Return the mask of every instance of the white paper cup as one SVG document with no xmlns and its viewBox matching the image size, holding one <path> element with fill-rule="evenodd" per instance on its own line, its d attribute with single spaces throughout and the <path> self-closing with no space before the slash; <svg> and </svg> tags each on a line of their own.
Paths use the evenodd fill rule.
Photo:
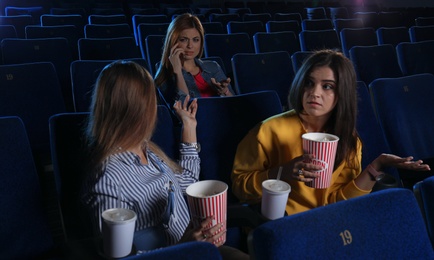
<svg viewBox="0 0 434 260">
<path fill-rule="evenodd" d="M 280 218 L 284 216 L 285 211 L 289 194 L 291 190 L 291 186 L 287 183 L 283 181 L 275 179 L 270 179 L 262 182 L 262 193 L 261 214 L 268 219 L 272 220 Z"/>
<path fill-rule="evenodd" d="M 131 210 L 122 208 L 114 208 L 106 210 L 102 213 L 102 225 L 103 243 L 104 255 L 108 257 L 115 258 L 125 257 L 131 253 L 132 249 L 135 226 L 137 216 L 135 212 Z"/>
<path fill-rule="evenodd" d="M 323 133 L 307 133 L 302 135 L 303 143 L 303 149 L 305 154 L 314 154 L 316 159 L 310 160 L 306 160 L 305 162 L 314 164 L 322 166 L 324 170 L 316 171 L 321 176 L 316 178 L 310 182 L 306 182 L 306 185 L 313 188 L 324 189 L 329 187 L 331 182 L 334 165 L 339 138 L 340 137 L 331 134 Z"/>
<path fill-rule="evenodd" d="M 204 219 L 210 216 L 214 216 L 214 218 L 209 228 L 218 224 L 223 223 L 223 227 L 219 230 L 226 230 L 227 210 L 227 193 L 228 185 L 223 182 L 215 180 L 203 180 L 195 183 L 189 186 L 186 190 L 190 213 L 194 226 L 198 227 Z M 224 234 L 217 242 L 226 242 L 226 235 Z"/>
</svg>

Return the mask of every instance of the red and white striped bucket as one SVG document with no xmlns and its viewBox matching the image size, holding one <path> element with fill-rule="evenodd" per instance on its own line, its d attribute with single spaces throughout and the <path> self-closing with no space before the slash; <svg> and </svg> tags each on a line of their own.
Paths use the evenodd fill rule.
<svg viewBox="0 0 434 260">
<path fill-rule="evenodd" d="M 194 226 L 198 227 L 204 219 L 210 216 L 214 216 L 211 225 L 206 228 L 210 228 L 218 224 L 223 223 L 223 227 L 218 231 L 226 230 L 227 210 L 227 191 L 228 187 L 226 183 L 215 180 L 203 180 L 195 183 L 189 186 L 186 191 L 190 213 Z M 217 243 L 226 241 L 226 234 L 224 234 L 215 242 Z"/>
<path fill-rule="evenodd" d="M 307 133 L 302 135 L 303 143 L 303 150 L 305 154 L 315 154 L 315 159 L 311 160 L 307 160 L 306 162 L 322 166 L 323 170 L 316 172 L 320 174 L 320 177 L 316 178 L 310 182 L 306 182 L 306 185 L 313 188 L 324 189 L 330 186 L 334 165 L 339 138 L 340 137 L 331 134 L 323 133 Z"/>
</svg>

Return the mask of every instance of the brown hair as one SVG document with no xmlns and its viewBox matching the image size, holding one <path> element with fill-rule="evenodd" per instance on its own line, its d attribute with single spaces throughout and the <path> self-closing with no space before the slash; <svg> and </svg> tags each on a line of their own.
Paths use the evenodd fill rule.
<svg viewBox="0 0 434 260">
<path fill-rule="evenodd" d="M 92 98 L 88 127 L 87 128 L 87 136 L 92 153 L 91 168 L 93 170 L 98 169 L 107 157 L 122 150 L 130 148 L 139 144 L 145 145 L 154 152 L 161 158 L 174 170 L 179 170 L 179 165 L 169 159 L 161 150 L 158 146 L 150 141 L 153 133 L 157 118 L 157 104 L 156 93 L 152 78 L 148 71 L 138 64 L 130 61 L 117 61 L 106 66 L 102 71 L 98 77 Z"/>
<path fill-rule="evenodd" d="M 333 72 L 337 82 L 336 93 L 337 102 L 332 114 L 327 123 L 325 130 L 329 133 L 336 135 L 340 138 L 336 155 L 335 168 L 345 159 L 348 163 L 356 153 L 357 149 L 357 143 L 358 135 L 356 129 L 357 107 L 357 84 L 355 71 L 353 65 L 349 59 L 344 56 L 341 52 L 330 50 L 321 50 L 314 53 L 305 61 L 295 76 L 291 87 L 288 99 L 289 105 L 299 114 L 304 112 L 302 101 L 307 84 L 307 78 L 315 68 L 326 66 L 330 68 Z"/>
<path fill-rule="evenodd" d="M 199 18 L 189 13 L 185 13 L 176 17 L 170 24 L 166 33 L 164 47 L 160 64 L 155 76 L 155 85 L 160 86 L 166 81 L 173 76 L 173 69 L 169 59 L 171 48 L 175 45 L 179 38 L 182 31 L 186 29 L 190 29 L 195 28 L 199 32 L 201 40 L 199 53 L 197 57 L 199 58 L 203 55 L 204 41 L 204 30 Z"/>
</svg>

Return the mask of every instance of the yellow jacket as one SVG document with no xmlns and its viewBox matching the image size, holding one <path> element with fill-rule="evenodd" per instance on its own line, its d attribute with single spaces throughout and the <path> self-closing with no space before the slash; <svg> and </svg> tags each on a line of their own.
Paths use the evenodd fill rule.
<svg viewBox="0 0 434 260">
<path fill-rule="evenodd" d="M 269 118 L 262 122 L 250 131 L 239 144 L 237 150 L 235 157 L 232 175 L 232 189 L 234 193 L 242 202 L 255 203 L 259 203 L 262 196 L 262 182 L 268 179 L 268 170 L 291 161 L 294 158 L 302 155 L 303 153 L 301 136 L 306 132 L 297 114 L 292 110 Z M 333 173 L 330 187 L 326 189 L 317 189 L 306 186 L 305 183 L 297 181 L 290 181 L 291 190 L 286 207 L 286 211 L 289 215 L 304 211 L 338 201 L 360 196 L 369 193 L 371 190 L 361 190 L 355 185 L 354 180 L 361 171 L 361 143 L 359 140 L 358 144 L 357 155 L 349 164 L 342 162 Z"/>
</svg>

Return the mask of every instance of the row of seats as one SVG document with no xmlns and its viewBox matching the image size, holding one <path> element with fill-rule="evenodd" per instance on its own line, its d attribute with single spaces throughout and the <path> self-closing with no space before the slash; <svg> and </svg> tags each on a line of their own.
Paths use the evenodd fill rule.
<svg viewBox="0 0 434 260">
<path fill-rule="evenodd" d="M 238 15 L 239 19 L 243 20 L 245 14 L 259 15 L 266 19 L 278 13 L 299 13 L 303 18 L 310 19 L 325 19 L 348 18 L 359 17 L 366 18 L 373 24 L 378 25 L 384 21 L 387 23 L 391 21 L 400 22 L 412 19 L 407 17 L 409 13 L 405 10 L 364 10 L 360 7 L 355 10 L 342 6 L 320 7 L 281 8 L 274 11 L 270 11 L 264 6 L 259 9 L 254 9 L 247 7 L 229 7 L 225 8 L 215 7 L 192 7 L 180 5 L 176 6 L 164 6 L 156 7 L 148 5 L 128 5 L 124 8 L 121 3 L 113 3 L 109 5 L 100 6 L 83 6 L 77 5 L 64 8 L 60 7 L 49 7 L 37 6 L 24 7 L 8 6 L 5 2 L 4 15 L 15 15 L 30 14 L 36 19 L 42 14 L 47 13 L 59 15 L 68 14 L 78 14 L 85 16 L 94 14 L 101 15 L 125 15 L 144 14 L 165 15 L 171 18 L 174 15 L 186 12 L 194 13 L 202 17 L 207 21 L 211 13 L 220 14 Z"/>
<path fill-rule="evenodd" d="M 23 118 L 29 128 L 29 137 L 36 154 L 47 162 L 49 157 L 48 138 L 48 131 L 45 123 L 50 116 L 54 114 L 67 112 L 58 81 L 54 66 L 47 62 L 13 65 L 0 65 L 2 76 L 2 90 L 1 115 L 18 115 Z M 277 70 L 290 67 L 290 60 L 286 51 L 259 55 L 248 55 L 238 54 L 234 56 L 236 75 L 235 80 L 239 89 L 240 95 L 265 90 L 272 90 L 276 92 L 279 102 L 280 109 L 285 109 L 287 95 L 291 80 L 287 73 L 281 73 L 282 77 L 274 77 L 272 72 L 275 64 Z M 96 78 L 103 67 L 111 61 L 76 61 L 70 65 L 73 77 L 79 80 L 73 84 L 76 96 L 77 111 L 88 111 L 91 91 Z M 420 110 L 427 113 L 418 113 L 429 118 L 429 105 Z M 430 97 L 428 87 L 422 97 Z M 430 86 L 434 83 L 427 81 L 420 85 Z M 401 83 L 406 91 L 409 89 L 409 84 Z M 414 149 L 406 154 L 414 154 L 419 149 Z M 385 115 L 389 115 L 393 108 L 388 108 Z M 401 151 L 395 150 L 391 152 L 406 155 Z M 387 97 L 378 98 L 378 104 Z M 251 73 L 253 66 L 257 66 L 257 70 Z M 425 136 L 417 133 L 413 134 L 421 138 Z M 422 158 L 430 157 L 425 154 L 417 157 Z M 395 126 L 390 130 L 399 129 L 399 126 Z M 423 140 L 416 143 L 419 145 L 423 145 Z M 389 143 L 397 143 L 397 140 L 393 140 Z M 408 101 L 403 97 L 403 103 Z M 423 129 L 432 129 L 428 126 Z M 421 124 L 416 121 L 414 125 Z M 423 91 L 417 91 L 417 95 Z M 397 97 L 391 100 L 397 101 Z M 268 81 L 261 78 L 268 78 Z M 390 122 L 384 125 L 391 125 Z M 416 131 L 420 131 L 417 127 Z"/>
<path fill-rule="evenodd" d="M 198 139 L 202 145 L 201 157 L 202 161 L 201 179 L 220 179 L 230 184 L 229 175 L 236 146 L 240 140 L 252 126 L 261 120 L 281 111 L 277 95 L 271 91 L 236 96 L 227 98 L 206 98 L 198 100 L 200 108 L 197 115 L 198 123 Z M 81 137 L 83 122 L 86 118 L 87 113 L 79 113 L 65 114 L 54 114 L 49 120 L 51 149 L 53 163 L 62 210 L 62 214 L 68 240 L 73 241 L 80 230 L 77 226 L 79 218 L 73 215 L 80 211 L 70 210 L 75 204 L 71 202 L 77 196 L 79 180 L 77 180 L 77 172 L 83 172 L 81 167 L 85 163 L 86 155 L 81 152 L 83 141 Z M 306 218 L 313 217 L 317 214 L 335 214 L 344 208 L 346 213 L 344 219 L 348 219 L 348 207 L 362 203 L 365 214 L 375 213 L 371 210 L 367 210 L 366 205 L 375 205 L 372 209 L 383 210 L 395 217 L 391 218 L 386 215 L 377 213 L 384 216 L 386 224 L 381 226 L 385 231 L 382 241 L 388 244 L 392 239 L 396 242 L 396 236 L 401 235 L 409 240 L 408 233 L 401 229 L 392 229 L 399 230 L 394 236 L 390 236 L 391 228 L 388 224 L 394 226 L 403 224 L 397 224 L 391 220 L 407 220 L 411 217 L 412 226 L 407 229 L 418 237 L 417 246 L 414 251 L 409 251 L 405 248 L 397 247 L 403 249 L 399 251 L 393 250 L 381 253 L 385 256 L 402 255 L 416 256 L 418 254 L 432 254 L 427 250 L 429 243 L 426 234 L 426 230 L 417 205 L 412 197 L 408 195 L 408 191 L 398 190 L 388 191 L 363 197 L 359 199 L 340 203 L 333 206 L 317 209 L 303 213 Z M 402 79 L 408 91 L 397 90 L 396 83 L 391 82 L 391 87 L 386 88 L 370 86 L 370 91 L 392 95 L 394 100 L 399 100 L 399 95 L 407 101 L 414 100 L 419 103 L 411 105 L 416 109 L 422 108 L 418 104 L 429 102 L 429 94 L 427 90 L 434 81 L 434 75 L 420 75 L 409 78 Z M 171 120 L 167 108 L 159 106 L 159 121 L 154 141 L 161 145 L 166 152 L 170 155 L 174 148 L 171 142 L 176 139 L 170 129 Z M 253 245 L 265 238 L 261 232 L 266 232 L 270 226 L 278 225 L 285 230 L 291 226 L 292 221 L 299 220 L 300 215 L 295 215 L 275 222 L 270 222 L 260 227 L 252 233 Z M 273 247 L 255 245 L 253 251 L 256 256 L 282 256 L 287 254 Z M 354 232 L 353 225 L 360 227 L 361 223 L 351 221 L 352 225 L 340 231 L 348 231 L 342 239 L 355 245 L 359 245 L 359 240 L 351 241 L 349 234 L 360 236 L 362 235 Z M 358 90 L 360 95 L 366 97 L 367 89 L 365 85 L 361 84 Z M 15 148 L 18 142 L 7 135 L 1 135 L 9 142 L 13 143 Z M 404 117 L 408 119 L 414 116 L 410 112 L 398 115 L 401 121 Z M 14 167 L 19 164 L 10 164 L 10 156 L 1 156 L 9 162 L 2 164 Z M 208 114 L 214 111 L 218 111 L 217 116 L 210 122 Z M 316 229 L 313 222 L 308 221 L 304 228 Z M 375 118 L 359 118 L 357 122 L 362 122 L 367 126 L 367 121 Z M 33 203 L 34 214 L 40 215 L 37 203 Z M 228 145 L 224 147 L 224 153 L 219 149 L 222 139 Z M 388 205 L 387 209 L 375 202 L 378 195 L 378 200 Z M 368 146 L 367 138 L 363 140 L 367 149 L 373 151 L 373 146 Z M 334 224 L 323 226 L 325 228 L 343 228 Z M 28 251 L 19 253 L 35 253 L 34 248 L 27 247 Z M 45 241 L 41 239 L 32 244 L 36 247 Z M 15 134 L 21 132 L 7 126 L 8 130 Z M 372 107 L 360 106 L 360 110 L 372 110 Z M 334 250 L 333 253 L 339 252 L 349 254 L 346 250 L 341 251 L 343 247 L 338 250 Z M 306 235 L 299 235 L 298 239 L 310 239 Z M 46 230 L 38 230 L 39 234 L 48 234 Z M 377 229 L 368 228 L 372 232 L 378 231 L 378 225 L 374 225 Z M 11 215 L 4 216 L 7 221 L 11 222 Z M 274 239 L 274 235 L 268 234 L 267 240 Z M 343 224 L 342 219 L 335 217 L 333 219 Z M 390 102 L 388 109 L 390 115 L 391 105 L 397 102 Z M 29 144 L 17 146 L 21 148 L 29 147 Z M 12 158 L 23 158 L 24 152 L 20 155 Z M 283 237 L 273 228 L 276 236 Z M 413 93 L 410 97 L 406 96 L 407 91 Z M 14 232 L 23 229 L 12 227 Z M 367 131 L 372 133 L 372 123 Z M 49 248 L 51 247 L 49 238 L 46 239 Z M 395 202 L 399 207 L 390 208 Z M 317 235 L 329 237 L 328 233 Z M 371 235 L 370 233 L 363 233 L 363 237 Z M 368 255 L 374 252 L 364 250 Z M 317 239 L 315 244 L 309 243 L 310 247 L 318 243 Z M 44 225 L 38 225 L 39 229 L 44 228 Z M 431 142 L 424 137 L 425 143 Z M 369 100 L 363 100 L 365 106 Z M 323 225 L 322 221 L 314 224 Z M 385 250 L 382 245 L 378 250 Z M 7 174 L 4 176 L 12 176 L 15 174 Z M 325 210 L 320 213 L 315 213 L 320 210 Z M 21 214 L 26 217 L 31 214 Z M 11 245 L 17 245 L 16 240 Z M 14 250 L 15 246 L 7 248 Z M 319 251 L 311 252 L 317 255 Z M 362 211 L 355 211 L 358 215 Z M 25 190 L 32 192 L 31 188 Z M 4 151 L 9 151 L 5 146 Z M 25 125 L 21 123 L 21 129 Z M 29 163 L 33 160 L 25 160 Z M 14 188 L 10 184 L 8 188 Z M 39 199 L 34 195 L 33 199 Z M 283 224 L 286 220 L 289 224 Z M 292 228 L 292 232 L 298 231 Z M 335 248 L 335 242 L 331 242 Z M 4 251 L 8 254 L 12 251 Z M 9 199 L 10 203 L 15 200 Z M 384 199 L 390 197 L 395 199 Z M 430 129 L 428 125 L 425 129 Z M 209 138 L 210 134 L 214 138 Z M 422 99 L 423 94 L 426 98 Z M 263 245 L 267 244 L 263 241 Z"/>
<path fill-rule="evenodd" d="M 1 223 L 0 227 L 2 248 L 0 255 L 0 259 L 98 259 L 102 257 L 95 245 L 100 242 L 91 240 L 82 244 L 61 242 L 56 241 L 50 229 L 50 222 L 43 205 L 42 188 L 34 164 L 34 160 L 26 131 L 25 124 L 19 117 L 13 116 L 9 117 L 0 117 L 0 141 L 1 145 L 0 150 L 1 163 L 0 170 L 0 204 L 7 209 L 0 217 Z M 205 256 L 209 259 L 217 260 L 221 259 L 219 252 L 215 246 L 209 243 L 201 242 L 189 242 L 139 255 L 132 255 L 124 259 L 155 259 L 159 258 L 166 259 L 201 259 Z M 88 251 L 87 246 L 94 249 Z"/>
<path fill-rule="evenodd" d="M 239 18 L 238 14 L 221 14 L 211 13 L 209 20 L 202 19 L 202 23 L 217 22 L 222 24 L 224 33 L 229 32 L 229 27 L 226 29 L 228 22 L 250 22 L 254 21 L 263 23 L 261 29 L 256 31 L 265 31 L 265 25 L 269 22 L 285 22 L 294 21 L 298 22 L 298 26 L 286 24 L 286 30 L 290 29 L 299 33 L 301 29 L 305 30 L 336 29 L 352 27 L 371 27 L 375 29 L 382 27 L 405 27 L 434 25 L 428 21 L 433 20 L 433 17 L 418 17 L 415 22 L 408 24 L 404 23 L 402 19 L 398 19 L 394 22 L 384 22 L 376 25 L 366 19 L 360 18 L 312 19 L 303 18 L 301 14 L 295 13 L 286 14 L 278 12 L 273 19 L 270 14 L 245 14 L 243 19 Z M 164 14 L 150 15 L 133 15 L 130 19 L 125 15 L 91 15 L 84 17 L 79 14 L 60 15 L 42 14 L 37 21 L 30 15 L 0 16 L 3 25 L 10 24 L 15 26 L 19 37 L 24 39 L 25 33 L 25 26 L 30 25 L 52 26 L 65 25 L 75 25 L 80 32 L 86 24 L 127 24 L 133 27 L 134 35 L 138 35 L 136 31 L 138 24 L 143 23 L 154 23 L 169 24 L 173 17 L 168 17 Z M 284 29 L 282 23 L 273 23 L 269 26 L 279 27 Z M 422 23 L 418 22 L 423 19 L 428 22 Z M 344 20 L 337 24 L 334 20 Z"/>
<path fill-rule="evenodd" d="M 27 40 L 23 39 L 6 39 L 2 41 L 1 47 L 4 64 L 16 64 L 41 61 L 53 62 L 60 84 L 67 111 L 87 111 L 89 102 L 88 93 L 95 81 L 99 71 L 109 60 L 122 59 L 135 59 L 146 67 L 151 73 L 155 72 L 156 64 L 159 60 L 164 36 L 155 36 L 146 37 L 145 46 L 141 45 L 141 53 L 135 45 L 132 37 L 109 39 L 80 39 L 78 44 L 81 60 L 76 62 L 68 54 L 68 45 L 65 39 L 61 38 Z M 259 90 L 272 89 L 278 92 L 282 104 L 286 105 L 286 98 L 290 84 L 295 73 L 301 65 L 304 59 L 312 51 L 298 51 L 294 34 L 290 32 L 279 33 L 258 33 L 254 36 L 255 44 L 253 50 L 248 35 L 242 33 L 221 35 L 215 34 L 205 34 L 205 59 L 217 60 L 227 75 L 234 79 L 234 87 L 237 93 L 246 93 Z M 366 46 L 353 46 L 348 55 L 355 65 L 358 79 L 368 84 L 378 77 L 396 77 L 421 73 L 434 73 L 434 69 L 431 61 L 434 56 L 434 41 L 408 42 L 399 43 L 396 48 L 389 44 Z M 276 76 L 275 71 L 285 68 L 285 73 L 280 73 Z M 292 55 L 289 49 L 291 42 L 294 47 Z M 285 41 L 290 44 L 285 45 Z"/>
</svg>

